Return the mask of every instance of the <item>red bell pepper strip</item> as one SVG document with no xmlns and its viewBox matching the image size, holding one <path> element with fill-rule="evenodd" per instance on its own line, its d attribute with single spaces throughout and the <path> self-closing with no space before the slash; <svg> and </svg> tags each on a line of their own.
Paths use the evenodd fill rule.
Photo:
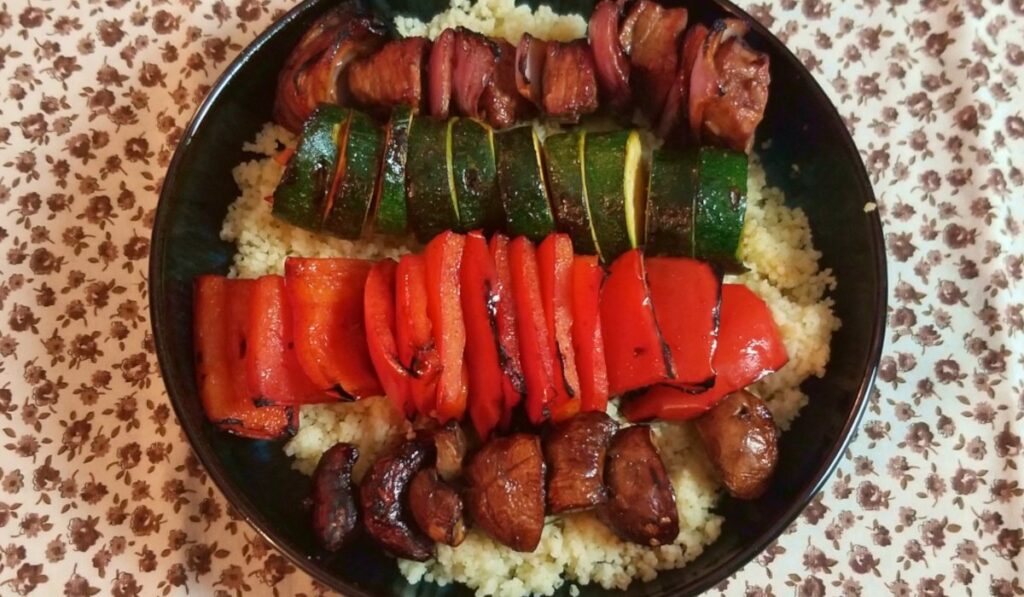
<svg viewBox="0 0 1024 597">
<path fill-rule="evenodd" d="M 466 342 L 466 330 L 462 312 L 459 277 L 465 240 L 463 236 L 448 231 L 436 237 L 428 244 L 425 250 L 428 312 L 430 316 L 434 341 L 441 363 L 441 372 L 438 381 L 436 399 L 436 417 L 441 423 L 461 419 L 466 409 L 468 390 L 468 373 L 464 357 Z"/>
<path fill-rule="evenodd" d="M 723 285 L 718 347 L 713 360 L 717 373 L 713 387 L 702 393 L 694 394 L 666 386 L 656 386 L 644 395 L 625 404 L 622 411 L 628 419 L 635 422 L 654 418 L 668 420 L 682 420 L 696 417 L 711 409 L 724 397 L 748 386 L 785 365 L 789 359 L 780 334 L 767 305 L 758 296 L 745 286 L 737 284 Z"/>
<path fill-rule="evenodd" d="M 556 392 L 554 377 L 555 367 L 555 355 L 551 348 L 541 292 L 537 261 L 534 247 L 527 237 L 517 237 L 509 245 L 509 261 L 514 302 L 517 313 L 517 327 L 520 344 L 520 354 L 527 391 L 526 400 L 526 412 L 531 422 L 538 425 L 549 419 Z"/>
<path fill-rule="evenodd" d="M 437 385 L 441 369 L 440 360 L 434 342 L 431 322 L 428 312 L 425 258 L 419 255 L 408 254 L 401 257 L 396 270 L 396 316 L 398 353 L 400 361 L 411 373 L 410 394 L 412 404 L 421 415 L 428 416 L 435 410 Z"/>
<path fill-rule="evenodd" d="M 391 259 L 385 259 L 376 263 L 370 271 L 366 283 L 364 295 L 364 311 L 366 334 L 369 353 L 376 372 L 386 394 L 399 412 L 405 415 L 411 414 L 415 409 L 410 396 L 410 387 L 411 375 L 399 358 L 396 336 L 395 301 L 395 282 L 397 263 Z"/>
<path fill-rule="evenodd" d="M 306 404 L 337 400 L 320 389 L 305 375 L 296 355 L 292 326 L 286 295 L 284 279 L 279 276 L 266 276 L 256 280 L 253 284 L 250 297 L 249 332 L 246 360 L 246 366 L 249 383 L 259 402 L 277 404 Z"/>
<path fill-rule="evenodd" d="M 542 241 L 537 250 L 537 260 L 544 314 L 548 332 L 549 350 L 554 356 L 555 397 L 551 407 L 551 418 L 556 423 L 572 417 L 580 411 L 580 381 L 572 339 L 573 318 L 572 303 L 572 279 L 573 249 L 571 239 L 566 234 L 551 234 Z"/>
<path fill-rule="evenodd" d="M 497 279 L 496 293 L 498 298 L 497 308 L 498 324 L 499 358 L 503 374 L 502 385 L 503 399 L 503 410 L 500 424 L 503 429 L 507 429 L 510 424 L 513 411 L 522 401 L 526 394 L 526 386 L 520 353 L 520 345 L 517 326 L 517 316 L 512 289 L 512 281 L 509 257 L 509 248 L 510 240 L 505 235 L 495 234 L 490 241 L 490 251 L 494 260 Z"/>
<path fill-rule="evenodd" d="M 600 319 L 600 296 L 602 283 L 604 279 L 604 271 L 599 265 L 597 256 L 578 255 L 574 257 L 572 272 L 572 304 L 573 316 L 572 337 L 580 383 L 581 411 L 606 411 L 609 391 L 605 351 Z"/>
<path fill-rule="evenodd" d="M 285 265 L 285 279 L 294 330 L 296 353 L 305 373 L 319 388 L 335 392 L 344 400 L 356 400 L 381 394 L 382 389 L 373 367 L 367 346 L 363 308 L 363 297 L 366 280 L 373 262 L 351 259 L 288 258 Z"/>
<path fill-rule="evenodd" d="M 721 276 L 709 263 L 687 258 L 651 257 L 644 260 L 651 297 L 659 327 L 671 353 L 676 375 L 673 384 L 700 391 L 709 387 L 714 383 L 715 371 L 712 362 L 717 343 L 721 294 Z"/>
<path fill-rule="evenodd" d="M 295 409 L 289 406 L 255 406 L 253 399 L 254 395 L 246 377 L 245 360 L 251 280 L 228 280 L 220 276 L 200 276 L 195 283 L 194 324 L 196 373 L 200 397 L 208 420 L 227 432 L 253 439 L 277 439 L 293 434 L 297 425 Z"/>
<path fill-rule="evenodd" d="M 611 264 L 610 273 L 604 284 L 601 299 L 601 322 L 607 360 L 610 394 L 616 395 L 674 379 L 674 369 L 670 351 L 665 344 L 654 313 L 647 283 L 642 253 L 637 248 L 622 255 Z"/>
<path fill-rule="evenodd" d="M 499 356 L 498 310 L 499 300 L 496 268 L 485 237 L 479 231 L 466 234 L 460 275 L 461 301 L 466 331 L 466 359 L 469 377 L 469 414 L 481 440 L 486 440 L 500 421 L 502 415 L 504 399 L 502 388 L 503 376 Z"/>
</svg>

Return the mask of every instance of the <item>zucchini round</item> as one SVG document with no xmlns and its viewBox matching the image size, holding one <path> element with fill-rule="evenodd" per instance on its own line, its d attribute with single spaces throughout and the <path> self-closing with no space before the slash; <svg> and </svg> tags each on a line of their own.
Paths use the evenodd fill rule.
<svg viewBox="0 0 1024 597">
<path fill-rule="evenodd" d="M 731 271 L 742 268 L 737 254 L 745 218 L 748 168 L 748 158 L 745 153 L 711 147 L 701 147 L 697 152 L 697 186 L 694 223 L 695 229 L 694 252 L 696 257 L 714 262 Z"/>
<path fill-rule="evenodd" d="M 490 232 L 500 229 L 503 218 L 497 183 L 493 132 L 490 126 L 477 120 L 465 118 L 452 118 L 448 123 L 448 154 L 452 191 L 456 200 L 460 226 L 459 230 L 463 232 L 480 229 Z"/>
<path fill-rule="evenodd" d="M 375 201 L 376 209 L 374 228 L 379 233 L 397 235 L 405 233 L 408 226 L 408 218 L 406 202 L 406 169 L 409 145 L 408 133 L 413 119 L 413 111 L 404 105 L 394 109 L 384 134 L 384 148 Z"/>
<path fill-rule="evenodd" d="M 452 188 L 447 148 L 447 126 L 445 122 L 423 117 L 414 119 L 409 129 L 409 155 L 414 157 L 406 163 L 406 185 L 408 218 L 417 239 L 424 244 L 445 230 L 456 230 L 460 227 L 458 210 Z"/>
<path fill-rule="evenodd" d="M 379 127 L 365 113 L 351 110 L 348 125 L 339 141 L 339 157 L 331 192 L 328 197 L 328 210 L 322 229 L 337 237 L 354 240 L 360 238 L 367 224 L 380 165 L 382 136 Z"/>
<path fill-rule="evenodd" d="M 589 208 L 584 193 L 584 179 L 582 163 L 582 157 L 584 150 L 585 136 L 579 131 L 550 135 L 544 142 L 544 162 L 551 202 L 558 230 L 569 235 L 577 252 L 592 255 L 598 252 Z"/>
<path fill-rule="evenodd" d="M 653 153 L 650 172 L 646 209 L 646 235 L 645 250 L 648 255 L 655 255 L 692 257 L 694 253 L 694 215 L 696 194 L 697 164 L 695 153 L 666 150 L 658 150 Z"/>
<path fill-rule="evenodd" d="M 505 217 L 506 232 L 512 236 L 524 236 L 538 242 L 555 231 L 555 222 L 544 177 L 543 159 L 540 142 L 533 126 L 524 126 L 496 133 L 495 138 L 498 184 Z"/>
<path fill-rule="evenodd" d="M 598 253 L 604 262 L 609 263 L 620 255 L 637 246 L 643 230 L 645 184 L 642 139 L 637 131 L 617 131 L 609 133 L 585 133 L 583 157 L 584 179 L 584 191 L 590 211 Z"/>
<path fill-rule="evenodd" d="M 350 110 L 334 105 L 321 104 L 306 121 L 294 154 L 289 162 L 275 191 L 272 211 L 273 215 L 291 224 L 312 231 L 320 230 L 323 220 L 329 193 L 332 187 L 339 155 L 338 140 L 349 117 Z"/>
</svg>

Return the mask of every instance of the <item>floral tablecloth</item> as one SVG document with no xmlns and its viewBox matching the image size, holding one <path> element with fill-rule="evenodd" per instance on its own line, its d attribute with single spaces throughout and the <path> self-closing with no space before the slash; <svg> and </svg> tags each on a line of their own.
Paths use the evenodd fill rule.
<svg viewBox="0 0 1024 597">
<path fill-rule="evenodd" d="M 150 232 L 163 171 L 190 115 L 227 62 L 291 3 L 284 0 L 0 0 L 0 521 L 0 594 L 133 595 L 240 593 L 316 594 L 323 590 L 267 545 L 231 511 L 186 446 L 160 381 L 148 319 L 146 274 Z M 835 101 L 853 131 L 878 193 L 889 255 L 889 327 L 880 376 L 864 424 L 831 482 L 791 528 L 763 554 L 718 589 L 726 594 L 1023 595 L 1024 495 L 1020 460 L 1024 386 L 1024 5 L 1021 0 L 783 0 L 742 4 L 793 48 Z"/>
</svg>

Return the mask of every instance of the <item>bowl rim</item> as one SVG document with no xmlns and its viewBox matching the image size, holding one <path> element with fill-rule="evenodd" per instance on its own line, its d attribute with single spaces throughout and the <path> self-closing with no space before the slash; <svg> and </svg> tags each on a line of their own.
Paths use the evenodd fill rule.
<svg viewBox="0 0 1024 597">
<path fill-rule="evenodd" d="M 195 111 L 176 148 L 162 184 L 151 236 L 151 257 L 148 271 L 151 324 L 162 383 L 191 449 L 226 500 L 263 539 L 317 581 L 348 595 L 374 597 L 374 594 L 331 573 L 307 554 L 276 537 L 267 518 L 228 478 L 211 446 L 201 440 L 200 430 L 182 423 L 186 419 L 185 412 L 167 380 L 173 350 L 155 323 L 166 318 L 161 301 L 152 299 L 164 295 L 165 289 L 163 277 L 172 199 L 169 189 L 176 188 L 180 164 L 209 113 L 236 75 L 268 41 L 308 12 L 316 9 L 329 0 L 304 0 L 272 23 L 236 56 L 211 87 L 205 99 Z M 712 573 L 691 583 L 695 594 L 712 588 L 742 569 L 783 533 L 822 489 L 836 469 L 863 418 L 876 377 L 884 343 L 888 289 L 887 265 L 880 215 L 875 209 L 866 214 L 875 273 L 879 282 L 874 301 L 876 315 L 871 329 L 867 368 L 864 372 L 851 410 L 837 440 L 809 481 L 797 492 L 797 496 L 776 520 L 751 543 L 719 562 Z M 843 122 L 841 114 L 818 82 L 787 46 L 758 21 L 730 0 L 699 0 L 708 2 L 749 23 L 751 30 L 776 52 L 795 65 L 800 80 L 819 103 L 826 104 L 833 117 Z M 877 201 L 860 153 L 846 125 L 837 142 L 847 152 L 858 157 L 854 166 L 859 194 L 867 199 L 865 205 Z"/>
</svg>

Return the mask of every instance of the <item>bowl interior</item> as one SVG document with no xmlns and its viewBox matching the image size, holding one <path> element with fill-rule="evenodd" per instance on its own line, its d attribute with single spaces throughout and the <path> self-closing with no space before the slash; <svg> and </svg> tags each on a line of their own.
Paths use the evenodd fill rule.
<svg viewBox="0 0 1024 597">
<path fill-rule="evenodd" d="M 280 443 L 246 441 L 219 432 L 205 420 L 197 395 L 192 358 L 192 281 L 198 274 L 226 272 L 234 247 L 219 240 L 220 225 L 237 190 L 231 176 L 232 167 L 249 157 L 240 148 L 270 119 L 276 76 L 286 55 L 311 22 L 333 3 L 329 0 L 306 0 L 246 49 L 214 88 L 183 139 L 164 183 L 154 234 L 151 270 L 153 324 L 160 363 L 171 400 L 196 453 L 225 495 L 264 536 L 314 576 L 346 594 L 470 595 L 463 586 L 407 585 L 393 561 L 363 541 L 333 556 L 315 547 L 307 513 L 301 505 L 308 494 L 309 479 L 291 469 Z M 754 22 L 750 43 L 771 56 L 772 87 L 766 118 L 759 130 L 759 140 L 771 139 L 770 148 L 759 153 L 771 183 L 785 190 L 789 203 L 802 207 L 810 219 L 816 246 L 822 253 L 822 266 L 832 269 L 839 283 L 833 297 L 842 328 L 833 337 L 827 376 L 804 384 L 811 400 L 782 439 L 779 470 L 767 496 L 753 503 L 724 500 L 719 509 L 726 521 L 720 538 L 686 568 L 664 573 L 651 583 L 633 583 L 629 595 L 675 595 L 700 591 L 716 584 L 752 558 L 785 528 L 818 490 L 838 460 L 863 409 L 881 349 L 886 289 L 884 254 L 879 217 L 862 209 L 874 197 L 860 158 L 839 116 L 812 78 L 778 40 Z M 725 1 L 688 2 L 693 21 L 742 12 Z M 609 593 L 596 587 L 583 587 L 584 596 Z M 572 6 L 582 9 L 591 3 L 575 0 Z"/>
</svg>

